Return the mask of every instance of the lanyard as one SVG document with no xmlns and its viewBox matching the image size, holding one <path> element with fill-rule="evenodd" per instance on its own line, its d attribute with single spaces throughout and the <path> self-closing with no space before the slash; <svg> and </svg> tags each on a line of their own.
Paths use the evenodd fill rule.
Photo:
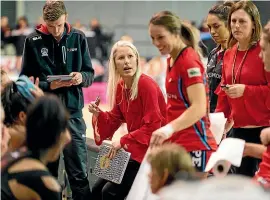
<svg viewBox="0 0 270 200">
<path fill-rule="evenodd" d="M 239 80 L 240 82 L 240 77 L 243 65 L 249 50 L 249 49 L 245 52 L 244 56 L 235 74 L 234 75 L 235 67 L 236 59 L 238 50 L 237 48 L 235 55 L 234 56 L 232 71 L 232 84 L 235 84 L 236 82 L 237 75 L 240 69 Z"/>
</svg>

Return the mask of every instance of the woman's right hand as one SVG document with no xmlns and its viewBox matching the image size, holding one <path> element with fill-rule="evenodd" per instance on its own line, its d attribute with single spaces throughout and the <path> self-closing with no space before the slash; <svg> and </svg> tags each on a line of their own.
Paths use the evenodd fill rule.
<svg viewBox="0 0 270 200">
<path fill-rule="evenodd" d="M 90 102 L 90 103 L 88 107 L 89 112 L 96 116 L 97 118 L 98 116 L 100 111 L 100 107 L 99 109 L 98 105 L 96 105 L 96 102 Z"/>
</svg>

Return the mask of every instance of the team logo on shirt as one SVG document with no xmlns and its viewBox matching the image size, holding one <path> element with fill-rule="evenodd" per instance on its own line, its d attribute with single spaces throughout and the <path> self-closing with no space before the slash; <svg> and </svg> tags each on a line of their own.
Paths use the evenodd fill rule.
<svg viewBox="0 0 270 200">
<path fill-rule="evenodd" d="M 167 93 L 167 98 L 172 99 L 177 99 L 177 95 L 173 94 Z"/>
<path fill-rule="evenodd" d="M 221 79 L 222 77 L 220 74 L 211 72 L 212 73 L 208 73 L 207 76 L 209 78 L 213 78 L 213 77 L 217 79 Z"/>
<path fill-rule="evenodd" d="M 73 52 L 77 51 L 77 48 L 67 48 L 68 53 L 69 52 Z"/>
<path fill-rule="evenodd" d="M 47 56 L 48 56 L 48 49 L 46 48 L 42 48 L 41 51 L 42 57 Z"/>
<path fill-rule="evenodd" d="M 192 67 L 194 68 L 191 68 L 187 70 L 188 74 L 188 76 L 189 78 L 201 76 L 201 73 L 200 68 L 196 67 Z"/>
</svg>

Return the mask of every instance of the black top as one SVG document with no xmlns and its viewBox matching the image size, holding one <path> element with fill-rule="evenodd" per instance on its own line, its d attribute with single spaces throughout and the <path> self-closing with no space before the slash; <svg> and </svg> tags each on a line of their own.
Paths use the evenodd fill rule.
<svg viewBox="0 0 270 200">
<path fill-rule="evenodd" d="M 223 58 L 224 56 L 225 51 L 220 51 L 220 47 L 217 47 L 211 51 L 208 57 L 207 70 L 207 74 L 209 85 L 209 90 L 210 108 L 210 112 L 213 113 L 215 111 L 217 103 L 218 96 L 215 93 L 216 88 L 217 88 L 221 81 L 222 75 Z"/>
<path fill-rule="evenodd" d="M 52 177 L 50 173 L 48 171 L 44 170 L 36 170 L 17 172 L 13 173 L 9 173 L 8 170 L 11 166 L 25 158 L 32 158 L 31 154 L 28 152 L 17 151 L 15 152 L 9 153 L 2 158 L 1 163 L 1 199 L 4 200 L 17 200 L 13 194 L 9 186 L 8 182 L 13 179 L 15 179 L 18 183 L 26 186 L 34 191 L 40 196 L 42 200 L 60 200 L 61 198 L 61 192 L 56 192 L 49 189 L 45 186 L 43 181 L 42 181 L 41 177 L 47 176 Z"/>
<path fill-rule="evenodd" d="M 45 92 L 55 93 L 62 101 L 68 110 L 71 118 L 82 117 L 82 109 L 84 105 L 84 101 L 82 87 L 88 87 L 92 84 L 94 77 L 94 72 L 92 65 L 88 47 L 87 40 L 83 32 L 73 28 L 68 24 L 66 22 L 66 32 L 60 41 L 56 42 L 53 36 L 47 30 L 46 26 L 41 26 L 33 33 L 28 36 L 25 41 L 21 75 L 39 77 L 39 87 Z M 64 87 L 53 90 L 50 90 L 50 84 L 47 80 L 47 75 L 67 75 L 72 72 L 80 72 L 82 75 L 82 83 L 79 85 L 75 85 L 68 87 Z"/>
</svg>

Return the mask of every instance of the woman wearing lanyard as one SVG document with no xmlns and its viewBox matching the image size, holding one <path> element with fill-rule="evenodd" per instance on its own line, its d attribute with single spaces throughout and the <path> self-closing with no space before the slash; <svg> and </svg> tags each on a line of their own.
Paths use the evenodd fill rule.
<svg viewBox="0 0 270 200">
<path fill-rule="evenodd" d="M 270 79 L 270 73 L 267 73 L 264 69 L 264 64 L 259 56 L 261 49 L 259 45 L 259 40 L 261 33 L 260 15 L 256 6 L 250 1 L 240 1 L 233 5 L 230 13 L 228 27 L 230 34 L 228 42 L 228 49 L 224 56 L 224 61 L 221 85 L 222 89 L 218 91 L 218 103 L 216 111 L 220 111 L 224 112 L 227 118 L 232 117 L 234 122 L 233 129 L 233 137 L 242 139 L 248 142 L 260 144 L 260 133 L 263 128 L 270 125 L 269 118 L 270 120 L 270 89 L 269 85 Z M 243 159 L 240 167 L 236 169 L 236 173 L 252 177 L 257 170 L 260 160 L 254 158 L 246 157 Z"/>
</svg>

